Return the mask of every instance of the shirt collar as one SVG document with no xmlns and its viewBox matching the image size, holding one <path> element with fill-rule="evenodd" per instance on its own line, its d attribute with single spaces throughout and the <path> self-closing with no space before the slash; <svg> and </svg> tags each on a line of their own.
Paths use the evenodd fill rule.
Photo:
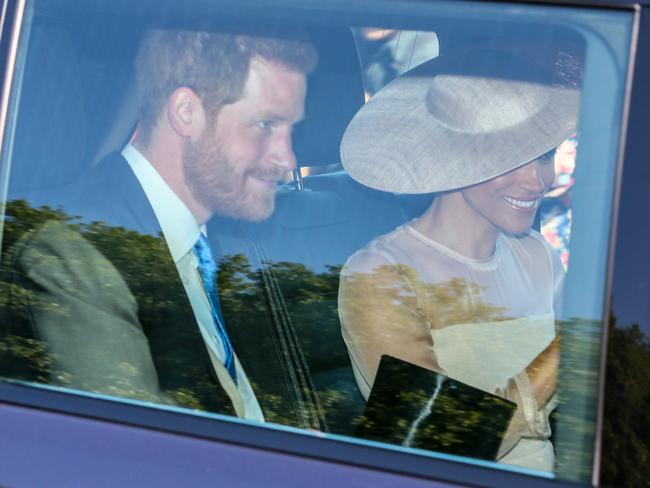
<svg viewBox="0 0 650 488">
<path fill-rule="evenodd" d="M 200 231 L 205 234 L 205 226 L 199 226 L 191 212 L 144 156 L 129 143 L 122 152 L 122 156 L 126 159 L 144 191 L 154 211 L 174 261 L 176 263 L 191 250 L 198 239 Z"/>
</svg>

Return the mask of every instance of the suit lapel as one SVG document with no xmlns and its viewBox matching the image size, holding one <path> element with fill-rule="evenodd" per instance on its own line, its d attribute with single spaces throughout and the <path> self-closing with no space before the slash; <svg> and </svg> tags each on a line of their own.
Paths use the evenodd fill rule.
<svg viewBox="0 0 650 488">
<path fill-rule="evenodd" d="M 83 179 L 80 192 L 81 198 L 71 208 L 75 215 L 79 215 L 82 222 L 102 222 L 108 232 L 121 232 L 124 236 L 124 246 L 134 249 L 116 249 L 108 246 L 96 235 L 87 236 L 121 273 L 138 303 L 138 317 L 149 342 L 161 388 L 180 405 L 227 414 L 243 416 L 243 404 L 236 386 L 219 360 L 213 361 L 201 335 L 190 303 L 152 207 L 127 161 L 118 153 L 112 153 Z"/>
<path fill-rule="evenodd" d="M 84 217 L 83 221 L 104 221 L 115 227 L 119 226 L 142 234 L 159 235 L 161 229 L 153 209 L 146 196 L 138 180 L 127 162 L 121 154 L 116 152 L 110 154 L 83 178 L 80 186 L 83 197 L 77 205 L 77 210 L 84 213 L 74 213 Z"/>
</svg>

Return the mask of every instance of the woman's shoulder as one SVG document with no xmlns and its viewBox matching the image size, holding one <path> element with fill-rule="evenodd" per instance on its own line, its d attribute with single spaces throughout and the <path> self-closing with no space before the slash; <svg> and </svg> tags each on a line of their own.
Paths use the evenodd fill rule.
<svg viewBox="0 0 650 488">
<path fill-rule="evenodd" d="M 532 253 L 536 255 L 549 255 L 555 252 L 552 247 L 538 231 L 531 229 L 528 232 L 522 235 L 516 235 L 502 234 L 502 239 L 509 247 L 520 248 L 528 253 Z"/>
<path fill-rule="evenodd" d="M 560 257 L 558 253 L 538 231 L 531 229 L 526 234 L 519 236 L 503 235 L 503 241 L 511 251 L 519 255 L 520 259 L 528 261 L 529 260 L 536 263 L 547 262 L 554 274 L 563 271 L 563 265 Z"/>
<path fill-rule="evenodd" d="M 376 237 L 349 257 L 344 266 L 343 271 L 359 271 L 370 272 L 381 266 L 399 266 L 403 259 L 405 241 L 409 239 L 407 229 L 408 223 L 397 228 L 386 234 Z"/>
</svg>

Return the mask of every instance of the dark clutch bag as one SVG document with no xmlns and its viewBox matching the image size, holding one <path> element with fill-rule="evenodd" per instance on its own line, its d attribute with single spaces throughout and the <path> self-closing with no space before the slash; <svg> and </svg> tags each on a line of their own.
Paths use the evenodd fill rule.
<svg viewBox="0 0 650 488">
<path fill-rule="evenodd" d="M 432 371 L 390 356 L 383 355 L 374 384 L 360 423 L 354 433 L 357 437 L 415 448 L 494 461 L 500 445 L 516 407 L 515 403 L 486 392 Z"/>
</svg>

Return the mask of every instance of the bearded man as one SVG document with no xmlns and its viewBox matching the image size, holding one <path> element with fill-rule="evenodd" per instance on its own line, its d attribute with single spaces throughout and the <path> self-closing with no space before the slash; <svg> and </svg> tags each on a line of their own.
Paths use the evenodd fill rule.
<svg viewBox="0 0 650 488">
<path fill-rule="evenodd" d="M 304 41 L 219 33 L 153 30 L 144 35 L 135 61 L 136 77 L 142 102 L 137 134 L 121 153 L 111 154 L 69 191 L 62 209 L 77 220 L 49 222 L 21 238 L 4 261 L 13 285 L 2 334 L 37 344 L 38 353 L 27 359 L 0 352 L 0 375 L 64 387 L 212 411 L 263 421 L 264 415 L 230 341 L 221 313 L 216 285 L 216 264 L 207 240 L 205 223 L 215 215 L 252 221 L 268 218 L 274 211 L 276 184 L 296 163 L 291 140 L 292 127 L 303 118 L 307 75 L 317 63 L 314 47 Z"/>
</svg>

